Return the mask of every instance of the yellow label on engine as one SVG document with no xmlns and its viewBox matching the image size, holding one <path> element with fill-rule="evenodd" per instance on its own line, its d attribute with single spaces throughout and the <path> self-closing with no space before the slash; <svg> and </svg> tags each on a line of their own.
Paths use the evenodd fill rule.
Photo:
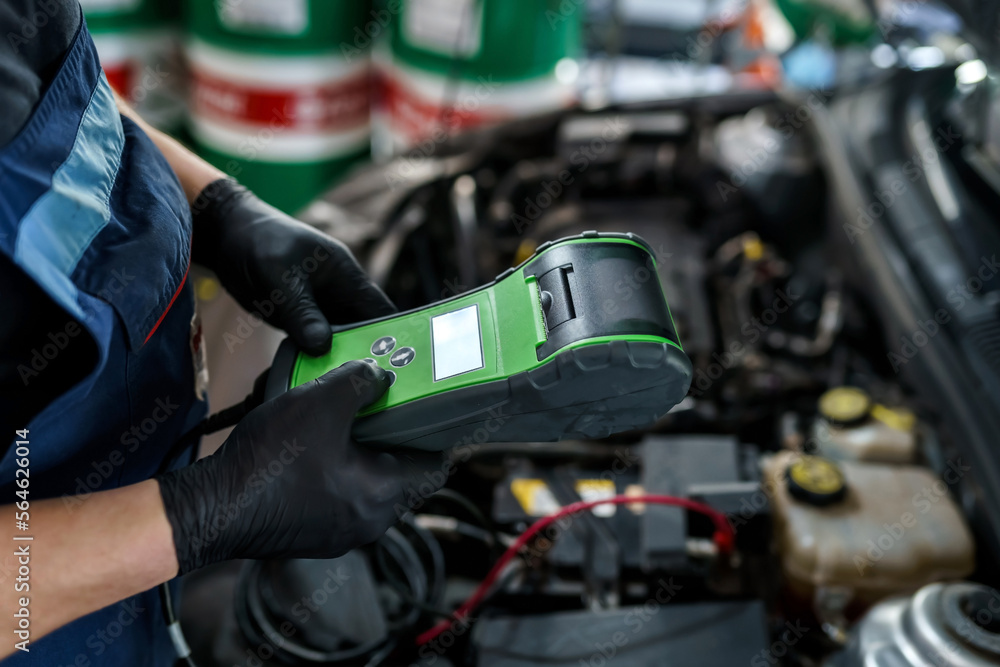
<svg viewBox="0 0 1000 667">
<path fill-rule="evenodd" d="M 543 480 L 535 478 L 519 478 L 511 481 L 511 492 L 528 515 L 537 517 L 546 516 L 559 510 L 561 506 L 550 489 Z"/>
</svg>

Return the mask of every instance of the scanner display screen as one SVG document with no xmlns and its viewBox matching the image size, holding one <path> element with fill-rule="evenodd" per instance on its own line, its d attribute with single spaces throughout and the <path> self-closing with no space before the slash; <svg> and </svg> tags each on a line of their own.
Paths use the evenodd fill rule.
<svg viewBox="0 0 1000 667">
<path fill-rule="evenodd" d="M 431 318 L 431 328 L 433 348 L 433 368 L 434 382 L 485 367 L 482 347 L 478 305 L 473 305 Z"/>
</svg>

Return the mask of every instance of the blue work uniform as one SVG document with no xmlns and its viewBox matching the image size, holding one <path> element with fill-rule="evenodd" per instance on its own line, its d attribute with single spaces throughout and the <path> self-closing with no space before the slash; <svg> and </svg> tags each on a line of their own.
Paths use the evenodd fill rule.
<svg viewBox="0 0 1000 667">
<path fill-rule="evenodd" d="M 137 483 L 154 475 L 170 446 L 203 417 L 207 408 L 194 392 L 200 340 L 188 276 L 192 235 L 190 210 L 178 180 L 160 152 L 140 128 L 119 113 L 84 21 L 79 22 L 68 48 L 26 122 L 0 150 L 0 263 L 24 277 L 33 294 L 29 313 L 4 313 L 3 317 L 22 317 L 27 328 L 37 313 L 55 313 L 56 326 L 33 337 L 34 347 L 15 366 L 25 392 L 34 392 L 82 340 L 92 356 L 80 378 L 48 402 L 26 423 L 30 477 L 28 501 L 60 497 L 72 511 L 96 491 Z M 176 659 L 161 612 L 158 592 L 154 589 L 76 620 L 27 646 L 30 652 L 17 652 L 1 664 L 47 667 L 98 665 L 171 665 Z M 0 433 L 0 505 L 17 502 L 15 433 Z M 0 548 L 0 586 L 13 589 L 17 566 L 12 546 Z M 36 551 L 48 548 L 44 542 L 24 542 Z M 67 3 L 66 11 L 80 12 L 77 3 Z M 31 536 L 30 518 L 24 536 Z"/>
</svg>

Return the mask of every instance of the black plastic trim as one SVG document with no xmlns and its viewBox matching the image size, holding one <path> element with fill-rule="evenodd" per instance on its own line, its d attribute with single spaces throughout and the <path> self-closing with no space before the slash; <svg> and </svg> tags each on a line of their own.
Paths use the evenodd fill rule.
<svg viewBox="0 0 1000 667">
<path fill-rule="evenodd" d="M 682 351 L 668 343 L 616 341 L 563 350 L 537 368 L 504 379 L 433 395 L 357 419 L 352 433 L 358 441 L 385 447 L 407 447 L 438 451 L 457 446 L 497 442 L 555 441 L 570 438 L 604 438 L 614 433 L 649 426 L 685 397 L 691 383 L 692 363 Z M 433 424 L 427 424 L 427 414 L 436 415 Z"/>
<path fill-rule="evenodd" d="M 537 277 L 540 290 L 550 293 L 551 298 L 542 301 L 550 306 L 544 311 L 547 339 L 536 351 L 539 362 L 576 341 L 607 336 L 647 335 L 662 337 L 679 344 L 651 252 L 632 245 L 617 243 L 575 243 L 555 247 L 530 262 L 524 269 L 525 275 Z"/>
</svg>

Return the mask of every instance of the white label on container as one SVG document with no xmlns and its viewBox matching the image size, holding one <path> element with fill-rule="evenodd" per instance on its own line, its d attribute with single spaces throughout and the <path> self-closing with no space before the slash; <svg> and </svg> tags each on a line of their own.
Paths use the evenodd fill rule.
<svg viewBox="0 0 1000 667">
<path fill-rule="evenodd" d="M 575 481 L 575 489 L 581 500 L 586 502 L 612 499 L 616 494 L 616 487 L 614 481 L 603 479 L 583 479 Z M 593 507 L 591 511 L 595 516 L 604 517 L 614 516 L 616 512 L 616 506 L 610 503 Z"/>
<path fill-rule="evenodd" d="M 482 368 L 484 364 L 478 306 L 473 305 L 468 307 L 431 318 L 434 382 Z"/>
<path fill-rule="evenodd" d="M 482 3 L 478 0 L 410 0 L 404 7 L 402 26 L 406 39 L 415 46 L 451 57 L 462 57 L 467 58 L 475 55 L 480 51 L 482 32 Z"/>
<path fill-rule="evenodd" d="M 265 32 L 286 35 L 300 35 L 307 30 L 309 23 L 309 9 L 308 0 L 215 0 L 221 22 L 230 30 L 244 32 Z"/>
</svg>

